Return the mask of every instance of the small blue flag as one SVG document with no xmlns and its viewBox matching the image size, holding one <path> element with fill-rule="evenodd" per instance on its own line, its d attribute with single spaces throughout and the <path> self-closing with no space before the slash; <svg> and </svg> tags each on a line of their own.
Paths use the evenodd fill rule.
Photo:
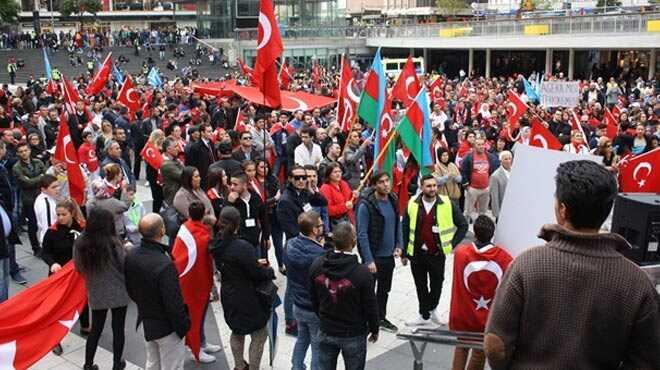
<svg viewBox="0 0 660 370">
<path fill-rule="evenodd" d="M 46 77 L 48 80 L 52 80 L 52 71 L 50 62 L 45 48 L 43 48 L 43 53 L 44 63 L 45 67 Z"/>
<path fill-rule="evenodd" d="M 123 84 L 124 79 L 124 75 L 122 73 L 116 66 L 113 61 L 112 65 L 113 67 L 113 75 L 114 77 L 120 85 Z"/>
<path fill-rule="evenodd" d="M 155 67 L 152 67 L 152 68 L 147 77 L 148 83 L 154 87 L 159 88 L 163 83 L 158 71 Z"/>
<path fill-rule="evenodd" d="M 528 97 L 530 101 L 535 102 L 539 102 L 540 100 L 537 90 L 534 89 L 527 79 L 523 78 L 525 93 Z"/>
</svg>

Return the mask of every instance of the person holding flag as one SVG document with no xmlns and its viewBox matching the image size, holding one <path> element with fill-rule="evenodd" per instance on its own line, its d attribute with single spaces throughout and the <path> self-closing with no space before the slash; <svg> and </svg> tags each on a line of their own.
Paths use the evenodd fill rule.
<svg viewBox="0 0 660 370">
<path fill-rule="evenodd" d="M 406 326 L 420 326 L 441 323 L 440 313 L 437 309 L 444 279 L 445 262 L 446 256 L 450 254 L 453 248 L 462 241 L 468 231 L 468 224 L 458 205 L 447 196 L 437 195 L 437 180 L 431 173 L 421 177 L 421 193 L 409 200 L 402 223 L 402 234 L 404 250 L 404 257 L 411 260 L 411 271 L 414 279 L 419 305 L 419 315 L 406 322 Z"/>
<path fill-rule="evenodd" d="M 492 244 L 492 240 L 495 230 L 495 224 L 487 215 L 481 215 L 474 221 L 474 232 L 476 240 L 471 243 L 458 246 L 454 253 L 453 278 L 449 322 L 449 327 L 451 331 L 482 333 L 485 328 L 489 311 L 495 292 L 500 280 L 511 262 L 512 258 L 507 251 L 499 246 Z M 457 347 L 454 351 L 452 370 L 466 369 L 475 370 L 484 369 L 485 363 L 485 356 L 482 350 L 463 348 Z M 471 351 L 471 355 L 468 361 L 468 356 Z"/>
<path fill-rule="evenodd" d="M 189 310 L 192 322 L 191 328 L 186 335 L 186 344 L 190 347 L 195 358 L 202 363 L 211 363 L 216 361 L 215 357 L 209 354 L 222 350 L 220 346 L 207 343 L 204 332 L 204 324 L 210 295 L 213 285 L 213 270 L 212 261 L 209 251 L 209 244 L 213 224 L 203 222 L 205 214 L 205 207 L 203 203 L 194 200 L 188 208 L 189 219 L 181 225 L 172 248 L 172 257 L 179 276 L 179 281 L 184 301 Z"/>
</svg>

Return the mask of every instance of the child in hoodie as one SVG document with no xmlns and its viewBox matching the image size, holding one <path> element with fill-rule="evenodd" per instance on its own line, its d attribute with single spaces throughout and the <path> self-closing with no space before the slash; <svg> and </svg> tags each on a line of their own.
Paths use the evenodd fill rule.
<svg viewBox="0 0 660 370">
<path fill-rule="evenodd" d="M 129 205 L 129 209 L 125 211 L 123 215 L 126 234 L 126 239 L 135 246 L 139 245 L 141 241 L 141 235 L 138 229 L 139 222 L 146 213 L 142 202 L 136 201 L 136 188 L 135 184 L 128 184 L 126 190 L 126 201 Z"/>
</svg>

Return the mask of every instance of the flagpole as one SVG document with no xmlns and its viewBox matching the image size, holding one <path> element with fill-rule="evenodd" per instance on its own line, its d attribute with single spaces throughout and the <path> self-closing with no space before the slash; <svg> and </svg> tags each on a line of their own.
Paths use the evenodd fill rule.
<svg viewBox="0 0 660 370">
<path fill-rule="evenodd" d="M 398 131 L 394 130 L 393 134 L 390 137 L 385 143 L 383 147 L 380 150 L 378 155 L 375 159 L 367 173 L 365 175 L 357 189 L 355 191 L 358 195 L 364 187 L 368 181 L 375 168 L 387 152 L 389 146 L 398 135 Z M 352 198 L 356 198 L 355 196 Z"/>
</svg>

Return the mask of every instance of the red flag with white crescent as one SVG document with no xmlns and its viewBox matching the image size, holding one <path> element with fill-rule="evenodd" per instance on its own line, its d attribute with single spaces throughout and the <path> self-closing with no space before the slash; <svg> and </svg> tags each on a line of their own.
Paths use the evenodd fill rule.
<svg viewBox="0 0 660 370">
<path fill-rule="evenodd" d="M 180 227 L 172 249 L 172 257 L 179 276 L 179 281 L 183 298 L 189 310 L 191 317 L 191 327 L 186 336 L 186 343 L 191 349 L 194 356 L 198 359 L 201 345 L 200 330 L 202 319 L 205 314 L 204 310 L 208 303 L 213 283 L 213 269 L 212 262 L 208 247 L 211 236 L 210 230 L 200 221 L 188 220 Z"/>
<path fill-rule="evenodd" d="M 562 150 L 562 146 L 558 139 L 551 133 L 551 131 L 544 126 L 537 120 L 533 120 L 531 129 L 530 134 L 530 145 L 547 149 Z"/>
<path fill-rule="evenodd" d="M 342 59 L 342 63 L 338 96 L 338 105 L 337 120 L 343 132 L 348 132 L 355 116 L 356 108 L 360 98 L 353 90 L 353 85 L 354 77 L 347 57 L 344 55 Z"/>
<path fill-rule="evenodd" d="M 77 102 L 81 100 L 79 95 L 73 84 L 64 77 L 63 76 L 62 88 L 64 103 L 67 112 L 71 114 L 75 114 Z"/>
<path fill-rule="evenodd" d="M 53 158 L 58 160 L 66 164 L 69 189 L 70 195 L 79 205 L 83 205 L 85 201 L 85 180 L 80 165 L 78 154 L 72 141 L 66 114 L 64 111 L 61 115 L 59 129 L 56 140 L 55 152 Z"/>
<path fill-rule="evenodd" d="M 111 70 L 112 64 L 111 58 L 112 52 L 110 52 L 105 59 L 97 73 L 92 80 L 84 92 L 88 95 L 95 95 L 102 91 L 106 84 L 109 78 Z"/>
<path fill-rule="evenodd" d="M 528 109 L 527 104 L 512 90 L 508 90 L 507 95 L 508 99 L 507 106 L 508 117 L 507 119 L 512 130 L 514 130 L 520 126 L 519 121 Z"/>
<path fill-rule="evenodd" d="M 131 113 L 135 113 L 140 107 L 139 94 L 134 88 L 133 83 L 131 77 L 127 75 L 118 95 L 117 101 L 121 103 L 126 106 Z"/>
<path fill-rule="evenodd" d="M 623 192 L 660 193 L 660 174 L 656 173 L 660 171 L 660 147 L 653 150 L 636 156 L 628 154 L 619 161 L 619 176 L 620 190 Z"/>
<path fill-rule="evenodd" d="M 407 61 L 394 86 L 391 92 L 393 99 L 397 100 L 403 103 L 403 105 L 406 109 L 414 101 L 421 88 L 411 55 L 409 56 Z M 433 99 L 434 98 L 434 94 L 433 90 L 429 90 Z M 435 81 L 441 80 L 441 77 Z"/>
<path fill-rule="evenodd" d="M 234 131 L 239 132 L 237 133 L 241 134 L 247 130 L 247 126 L 244 121 L 248 118 L 246 116 L 240 108 L 237 113 L 236 122 L 235 121 Z"/>
<path fill-rule="evenodd" d="M 84 278 L 74 269 L 73 262 L 69 262 L 59 271 L 47 278 L 15 295 L 0 305 L 0 369 L 27 369 L 50 353 L 51 349 L 60 343 L 76 322 L 85 305 L 87 298 Z"/>
<path fill-rule="evenodd" d="M 151 142 L 147 142 L 140 154 L 147 164 L 153 168 L 159 170 L 164 160 L 162 154 L 159 149 L 154 146 Z"/>
<path fill-rule="evenodd" d="M 274 14 L 273 4 L 273 0 L 260 0 L 260 8 L 258 29 L 257 52 L 256 61 L 253 73 L 255 81 L 259 87 L 264 96 L 264 101 L 262 104 L 272 108 L 278 108 L 282 105 L 278 79 L 277 59 L 281 57 L 284 47 L 279 31 L 279 27 Z"/>
<path fill-rule="evenodd" d="M 502 248 L 491 244 L 478 249 L 473 243 L 458 246 L 454 252 L 453 280 L 449 319 L 449 328 L 454 331 L 483 332 L 494 297 L 496 289 L 513 258 Z"/>
<path fill-rule="evenodd" d="M 237 62 L 241 71 L 241 74 L 246 77 L 247 77 L 250 84 L 255 85 L 253 69 L 248 66 L 247 65 L 241 58 L 237 58 Z"/>
<path fill-rule="evenodd" d="M 613 113 L 610 109 L 606 107 L 604 114 L 604 119 L 606 126 L 607 124 L 606 131 L 606 136 L 612 140 L 614 140 L 618 134 L 619 128 L 617 121 Z"/>
<path fill-rule="evenodd" d="M 289 90 L 292 77 L 290 73 L 290 67 L 289 69 L 288 59 L 285 58 L 280 70 L 279 78 L 282 90 Z"/>
</svg>

